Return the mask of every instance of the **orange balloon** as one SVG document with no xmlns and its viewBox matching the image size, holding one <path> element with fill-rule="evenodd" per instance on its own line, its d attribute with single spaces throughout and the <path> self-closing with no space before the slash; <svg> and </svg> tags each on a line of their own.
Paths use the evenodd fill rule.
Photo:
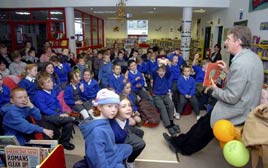
<svg viewBox="0 0 268 168">
<path fill-rule="evenodd" d="M 226 120 L 219 120 L 216 122 L 215 123 L 213 127 L 213 131 L 214 135 L 219 141 L 223 142 L 227 142 L 234 139 L 236 135 L 236 131 L 234 126 L 230 121 Z"/>
<path fill-rule="evenodd" d="M 219 141 L 219 144 L 222 149 L 224 148 L 224 145 L 228 142 L 223 142 Z"/>
</svg>

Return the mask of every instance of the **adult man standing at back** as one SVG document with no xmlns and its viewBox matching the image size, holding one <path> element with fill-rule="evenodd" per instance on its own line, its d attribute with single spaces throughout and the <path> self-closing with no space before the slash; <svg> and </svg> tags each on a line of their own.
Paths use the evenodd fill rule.
<svg viewBox="0 0 268 168">
<path fill-rule="evenodd" d="M 211 113 L 208 113 L 203 117 L 191 128 L 189 132 L 180 135 L 176 137 L 169 137 L 166 133 L 162 134 L 172 150 L 176 152 L 179 152 L 185 155 L 190 155 L 204 148 L 214 137 L 212 127 L 217 120 L 224 119 L 230 120 L 235 125 L 243 125 L 249 112 L 259 104 L 260 100 L 263 81 L 263 64 L 257 55 L 249 49 L 251 40 L 251 33 L 248 27 L 240 26 L 236 26 L 229 31 L 225 41 L 225 45 L 230 53 L 234 55 L 229 71 L 223 61 L 216 62 L 226 72 L 227 76 L 224 88 L 218 88 L 213 81 L 212 84 L 212 96 L 218 100 Z"/>
</svg>

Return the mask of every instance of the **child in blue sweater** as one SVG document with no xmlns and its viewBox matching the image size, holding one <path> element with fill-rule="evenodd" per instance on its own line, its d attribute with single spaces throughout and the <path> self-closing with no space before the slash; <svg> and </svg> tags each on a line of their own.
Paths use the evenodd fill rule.
<svg viewBox="0 0 268 168">
<path fill-rule="evenodd" d="M 122 95 L 126 96 L 131 102 L 132 106 L 132 110 L 133 110 L 131 117 L 127 120 L 129 120 L 129 125 L 134 126 L 141 123 L 142 120 L 141 119 L 140 112 L 139 114 L 138 110 L 134 96 L 131 93 L 131 83 L 129 82 L 128 81 L 125 85 L 123 90 L 121 94 Z"/>
<path fill-rule="evenodd" d="M 67 84 L 68 80 L 68 74 L 71 70 L 71 68 L 69 64 L 67 63 L 62 63 L 60 62 L 60 58 L 57 56 L 52 56 L 49 61 L 53 63 L 55 72 L 58 76 L 60 80 L 62 89 L 64 89 Z"/>
<path fill-rule="evenodd" d="M 45 72 L 49 74 L 50 75 L 53 82 L 53 89 L 56 91 L 57 95 L 62 91 L 61 84 L 60 80 L 58 76 L 55 72 L 54 66 L 51 62 L 47 62 L 45 63 L 44 63 L 41 73 Z"/>
<path fill-rule="evenodd" d="M 3 76 L 0 72 L 0 110 L 2 106 L 10 101 L 10 90 L 7 86 L 3 85 Z"/>
<path fill-rule="evenodd" d="M 69 83 L 66 87 L 64 91 L 64 99 L 67 105 L 69 105 L 72 109 L 73 110 L 80 113 L 83 117 L 85 119 L 89 117 L 88 111 L 91 107 L 91 105 L 89 102 L 85 101 L 83 101 L 82 96 L 83 92 L 85 92 L 85 90 L 84 85 L 80 83 L 80 73 L 76 71 L 73 71 L 68 74 L 68 83 Z"/>
<path fill-rule="evenodd" d="M 141 99 L 144 99 L 152 103 L 152 100 L 147 91 L 145 91 L 144 87 L 145 83 L 144 78 L 142 74 L 142 73 L 137 70 L 137 65 L 135 61 L 130 59 L 128 63 L 129 71 L 127 72 L 128 80 L 131 84 L 132 88 L 131 89 L 132 93 L 136 96 L 138 95 Z"/>
<path fill-rule="evenodd" d="M 110 121 L 111 126 L 115 135 L 115 139 L 116 143 L 120 144 L 124 143 L 125 144 L 129 144 L 132 146 L 133 150 L 131 154 L 128 158 L 126 163 L 126 167 L 129 168 L 135 168 L 135 160 L 143 150 L 145 147 L 145 143 L 143 139 L 144 131 L 135 127 L 133 127 L 129 126 L 129 118 L 131 118 L 132 114 L 132 108 L 131 101 L 125 96 L 121 96 L 120 99 L 122 101 L 120 101 L 118 113 L 114 119 Z"/>
<path fill-rule="evenodd" d="M 82 83 L 84 87 L 84 91 L 82 95 L 81 95 L 83 100 L 89 102 L 90 104 L 90 108 L 89 106 L 90 110 L 92 106 L 92 100 L 96 98 L 97 93 L 100 89 L 98 82 L 93 78 L 93 75 L 91 71 L 89 70 L 91 69 L 85 69 L 83 74 L 83 78 L 81 82 L 81 85 Z"/>
<path fill-rule="evenodd" d="M 121 66 L 118 64 L 114 64 L 113 67 L 113 76 L 112 74 L 109 78 L 109 87 L 114 89 L 117 94 L 120 94 L 123 90 L 124 87 L 127 80 L 127 76 L 122 74 L 121 73 Z"/>
<path fill-rule="evenodd" d="M 110 60 L 110 55 L 108 55 L 107 53 L 103 55 L 103 62 L 100 67 L 98 74 L 98 80 L 100 81 L 98 81 L 102 89 L 103 88 L 107 88 L 109 83 L 109 77 L 113 74 L 112 71 L 112 64 Z"/>
<path fill-rule="evenodd" d="M 53 83 L 51 78 L 49 74 L 45 73 L 43 73 L 39 75 L 37 80 L 39 89 L 41 90 L 38 90 L 35 96 L 35 103 L 36 107 L 38 107 L 43 115 L 43 119 L 49 123 L 53 128 L 57 128 L 53 131 L 58 133 L 61 129 L 61 135 L 59 141 L 59 143 L 63 145 L 65 149 L 69 150 L 73 150 L 75 147 L 74 145 L 70 143 L 71 135 L 72 137 L 73 124 L 74 118 L 70 117 L 69 116 L 68 114 L 64 113 L 63 112 L 58 99 L 57 98 L 56 92 L 53 88 Z M 39 124 L 43 124 L 45 123 L 41 123 Z"/>
<path fill-rule="evenodd" d="M 180 130 L 179 126 L 174 124 L 173 119 L 174 109 L 174 105 L 170 97 L 171 91 L 172 80 L 170 70 L 170 65 L 164 66 L 166 65 L 160 64 L 157 71 L 152 73 L 153 81 L 153 95 L 154 103 L 156 106 L 160 111 L 161 118 L 165 127 L 167 128 L 171 136 L 176 136 L 177 131 L 179 134 Z"/>
<path fill-rule="evenodd" d="M 116 115 L 118 111 L 118 107 L 120 102 L 119 96 L 114 92 L 110 90 L 106 89 L 101 89 L 97 94 L 97 96 L 93 104 L 95 105 L 94 111 L 95 119 L 93 120 L 88 118 L 88 119 L 82 121 L 79 126 L 84 138 L 85 142 L 85 149 L 86 159 L 88 167 L 99 168 L 103 167 L 110 168 L 125 168 L 123 161 L 124 162 L 132 152 L 132 147 L 128 144 L 116 144 L 114 134 L 110 124 L 109 119 L 113 119 Z"/>
<path fill-rule="evenodd" d="M 186 103 L 189 101 L 196 115 L 196 117 L 197 121 L 200 117 L 199 113 L 200 114 L 198 101 L 195 94 L 196 92 L 196 86 L 194 78 L 190 76 L 191 71 L 191 67 L 187 66 L 183 67 L 183 75 L 180 76 L 178 80 L 178 89 L 180 93 L 180 96 L 178 110 L 179 115 L 181 114 Z"/>
<path fill-rule="evenodd" d="M 34 97 L 37 91 L 37 85 L 35 79 L 36 81 L 37 71 L 37 65 L 35 64 L 28 64 L 25 69 L 26 75 L 18 84 L 18 86 L 24 88 L 26 90 L 29 97 L 32 103 L 33 102 L 34 104 Z"/>
<path fill-rule="evenodd" d="M 53 136 L 53 131 L 51 130 L 46 129 L 35 124 L 30 123 L 27 119 L 30 115 L 31 116 L 37 121 L 41 120 L 41 116 L 40 112 L 38 108 L 34 107 L 29 98 L 25 89 L 21 88 L 16 88 L 11 91 L 11 103 L 13 104 L 7 104 L 1 108 L 0 112 L 3 117 L 3 126 L 5 134 L 6 135 L 15 135 L 21 145 L 24 145 L 30 138 L 30 134 L 37 132 L 43 133 L 47 135 L 48 137 L 52 138 Z"/>
</svg>

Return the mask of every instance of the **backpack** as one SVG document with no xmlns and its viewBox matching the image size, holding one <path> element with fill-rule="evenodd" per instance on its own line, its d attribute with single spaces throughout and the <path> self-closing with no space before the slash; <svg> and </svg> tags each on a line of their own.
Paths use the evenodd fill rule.
<svg viewBox="0 0 268 168">
<path fill-rule="evenodd" d="M 143 126 L 146 127 L 154 127 L 158 126 L 158 125 L 160 121 L 160 115 L 156 107 L 153 106 L 148 100 L 144 100 L 142 99 L 138 104 L 138 110 L 141 116 L 141 118 L 143 122 Z"/>
<path fill-rule="evenodd" d="M 243 128 L 242 136 L 242 140 L 246 147 L 250 150 L 251 154 L 251 166 L 254 168 L 258 167 L 257 166 L 259 161 L 259 156 L 260 158 L 261 156 L 262 160 L 263 167 L 268 167 L 268 159 L 267 161 L 268 155 L 268 133 L 267 135 L 268 129 L 268 106 L 267 104 L 263 104 L 258 106 L 250 112 L 245 122 L 245 124 Z"/>
</svg>

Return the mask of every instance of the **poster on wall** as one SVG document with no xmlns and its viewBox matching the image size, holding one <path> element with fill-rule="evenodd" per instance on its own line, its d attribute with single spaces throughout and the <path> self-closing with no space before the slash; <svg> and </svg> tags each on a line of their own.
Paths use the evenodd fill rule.
<svg viewBox="0 0 268 168">
<path fill-rule="evenodd" d="M 242 20 L 244 21 L 240 21 L 234 22 L 234 26 L 247 26 L 248 20 Z"/>
<path fill-rule="evenodd" d="M 268 30 L 268 22 L 262 22 L 260 25 L 260 30 Z"/>
<path fill-rule="evenodd" d="M 268 8 L 268 0 L 249 0 L 249 12 L 252 12 L 257 10 L 261 10 L 267 8 Z"/>
</svg>

